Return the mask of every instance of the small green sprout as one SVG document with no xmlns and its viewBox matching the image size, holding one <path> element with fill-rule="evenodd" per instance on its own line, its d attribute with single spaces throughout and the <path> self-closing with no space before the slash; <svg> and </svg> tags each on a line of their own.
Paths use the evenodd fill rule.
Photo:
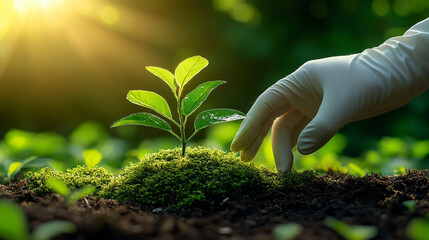
<svg viewBox="0 0 429 240">
<path fill-rule="evenodd" d="M 94 149 L 86 149 L 88 150 L 84 150 L 82 154 L 85 162 L 85 165 L 90 168 L 92 168 L 96 166 L 102 159 L 102 155 L 98 150 Z"/>
<path fill-rule="evenodd" d="M 429 220 L 427 219 L 421 218 L 417 218 L 412 220 L 411 220 L 406 230 L 408 237 L 409 237 L 414 240 L 427 240 L 429 235 Z"/>
<path fill-rule="evenodd" d="M 18 174 L 24 169 L 28 167 L 30 164 L 36 160 L 37 160 L 37 157 L 31 157 L 21 162 L 16 161 L 11 163 L 8 168 L 7 173 L 7 180 L 11 182 L 12 181 L 14 180 L 17 175 Z"/>
<path fill-rule="evenodd" d="M 66 201 L 68 204 L 72 204 L 86 196 L 91 194 L 96 190 L 94 186 L 90 185 L 86 186 L 82 188 L 71 191 L 64 182 L 58 179 L 52 178 L 47 180 L 46 185 L 51 189 L 59 194 L 63 197 L 64 197 Z"/>
<path fill-rule="evenodd" d="M 0 212 L 3 214 L 0 214 L 0 239 L 11 240 L 25 240 L 29 239 L 40 240 L 46 240 L 51 239 L 61 234 L 68 233 L 70 234 L 76 232 L 76 227 L 72 222 L 60 220 L 48 222 L 40 225 L 34 230 L 30 237 L 29 228 L 26 220 L 26 216 L 20 208 L 20 207 L 13 203 L 8 201 L 2 200 L 0 203 Z"/>
<path fill-rule="evenodd" d="M 200 56 L 193 56 L 182 61 L 177 67 L 174 74 L 167 70 L 162 68 L 150 66 L 146 67 L 147 70 L 161 79 L 170 87 L 176 100 L 176 104 L 178 121 L 173 119 L 170 108 L 166 100 L 161 96 L 154 92 L 139 90 L 132 90 L 128 92 L 127 99 L 132 103 L 153 110 L 170 121 L 179 128 L 180 136 L 173 131 L 171 126 L 166 121 L 155 115 L 145 112 L 132 114 L 113 123 L 110 128 L 127 125 L 136 125 L 147 126 L 167 131 L 179 140 L 182 145 L 182 156 L 185 156 L 186 147 L 187 143 L 192 139 L 199 130 L 219 123 L 228 122 L 242 119 L 246 117 L 242 112 L 231 109 L 213 109 L 204 111 L 198 114 L 194 122 L 194 133 L 187 138 L 185 131 L 188 118 L 207 98 L 211 91 L 220 85 L 225 83 L 225 81 L 211 81 L 203 83 L 198 86 L 184 97 L 182 97 L 185 84 L 189 82 L 192 78 L 208 65 L 208 60 Z"/>
<path fill-rule="evenodd" d="M 273 230 L 274 239 L 277 240 L 288 240 L 293 239 L 301 233 L 303 229 L 302 225 L 297 223 L 287 223 L 289 224 L 285 224 L 277 225 Z"/>
<path fill-rule="evenodd" d="M 359 225 L 351 226 L 341 221 L 331 217 L 327 217 L 324 221 L 324 224 L 334 230 L 343 237 L 348 240 L 365 240 L 370 239 L 376 236 L 378 232 L 377 228 L 373 226 L 369 226 Z"/>
<path fill-rule="evenodd" d="M 403 205 L 407 207 L 410 212 L 413 212 L 414 211 L 416 207 L 416 203 L 415 200 L 406 200 L 408 201 L 404 201 L 403 204 Z"/>
</svg>

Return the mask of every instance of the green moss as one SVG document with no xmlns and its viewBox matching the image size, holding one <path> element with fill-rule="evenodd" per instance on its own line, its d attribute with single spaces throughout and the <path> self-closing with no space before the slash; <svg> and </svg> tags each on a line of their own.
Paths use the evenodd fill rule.
<svg viewBox="0 0 429 240">
<path fill-rule="evenodd" d="M 109 173 L 105 168 L 99 167 L 89 168 L 85 166 L 78 166 L 72 169 L 68 169 L 64 172 L 60 171 L 55 171 L 49 168 L 44 168 L 37 172 L 32 172 L 28 173 L 27 182 L 30 188 L 34 190 L 37 194 L 41 195 L 53 192 L 45 184 L 47 179 L 54 178 L 58 179 L 66 183 L 68 187 L 72 190 L 81 188 L 88 185 L 92 185 L 96 187 L 94 195 L 98 195 L 98 192 L 110 182 L 114 174 Z"/>
<path fill-rule="evenodd" d="M 286 173 L 280 176 L 280 180 L 282 185 L 286 186 L 290 185 L 307 186 L 311 183 L 312 180 L 319 176 L 314 170 L 293 170 L 291 172 L 287 173 Z"/>
<path fill-rule="evenodd" d="M 188 148 L 186 157 L 180 157 L 180 148 L 169 150 L 162 150 L 158 153 L 147 155 L 141 162 L 132 164 L 124 169 L 100 194 L 102 197 L 120 200 L 128 200 L 156 206 L 170 207 L 174 209 L 180 209 L 191 206 L 207 206 L 214 202 L 220 202 L 227 197 L 231 198 L 247 196 L 251 194 L 260 193 L 271 189 L 275 183 L 273 175 L 268 169 L 258 168 L 251 164 L 241 162 L 235 154 L 202 147 L 197 148 Z"/>
<path fill-rule="evenodd" d="M 227 197 L 231 199 L 249 196 L 269 191 L 277 187 L 295 185 L 308 186 L 314 178 L 318 176 L 313 170 L 295 171 L 280 176 L 264 168 L 256 167 L 250 163 L 242 163 L 235 154 L 202 147 L 188 148 L 186 157 L 181 157 L 181 149 L 162 150 L 158 153 L 146 155 L 140 162 L 130 164 L 116 178 L 105 169 L 101 167 L 89 168 L 81 165 L 65 171 L 55 171 L 49 168 L 44 168 L 37 172 L 28 173 L 27 184 L 39 195 L 53 192 L 45 184 L 47 179 L 56 178 L 66 183 L 71 190 L 78 189 L 91 184 L 97 188 L 94 195 L 110 199 L 115 199 L 120 201 L 127 200 L 153 206 L 175 209 L 182 209 L 193 206 L 208 207 L 213 203 L 218 204 Z"/>
</svg>

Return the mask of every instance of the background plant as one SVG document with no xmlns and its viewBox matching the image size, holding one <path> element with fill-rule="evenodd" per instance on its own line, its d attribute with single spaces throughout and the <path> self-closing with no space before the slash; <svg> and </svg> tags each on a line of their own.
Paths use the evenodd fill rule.
<svg viewBox="0 0 429 240">
<path fill-rule="evenodd" d="M 34 230 L 32 234 L 29 233 L 29 229 L 25 215 L 18 205 L 8 201 L 2 200 L 0 202 L 0 238 L 7 240 L 26 240 L 30 239 L 35 240 L 48 240 L 53 238 L 61 234 L 68 233 L 74 233 L 76 230 L 76 226 L 72 222 L 60 220 L 44 223 L 40 225 Z"/>
<path fill-rule="evenodd" d="M 349 225 L 344 222 L 341 221 L 331 217 L 327 217 L 324 221 L 324 224 L 330 228 L 334 230 L 340 235 L 343 237 L 348 240 L 365 240 L 373 238 L 377 235 L 378 231 L 377 227 L 372 226 L 356 225 Z"/>
<path fill-rule="evenodd" d="M 115 127 L 127 125 L 139 125 L 152 127 L 164 130 L 168 132 L 181 141 L 183 157 L 185 154 L 187 143 L 192 139 L 199 130 L 215 124 L 243 119 L 245 115 L 239 111 L 231 109 L 213 109 L 204 111 L 197 115 L 194 122 L 195 131 L 187 139 L 185 130 L 188 118 L 207 98 L 211 91 L 226 81 L 212 81 L 201 84 L 183 98 L 182 97 L 184 86 L 197 74 L 208 65 L 208 61 L 204 58 L 200 56 L 195 56 L 186 59 L 179 64 L 176 69 L 174 75 L 169 71 L 162 68 L 150 66 L 146 67 L 146 69 L 164 81 L 171 89 L 176 100 L 177 113 L 178 121 L 173 119 L 170 108 L 166 100 L 161 96 L 153 92 L 140 90 L 133 90 L 129 91 L 127 98 L 130 102 L 153 110 L 169 120 L 180 129 L 180 137 L 174 132 L 169 124 L 161 118 L 149 113 L 138 113 L 132 114 L 112 124 L 111 127 Z"/>
<path fill-rule="evenodd" d="M 64 197 L 66 201 L 68 204 L 72 204 L 86 196 L 90 195 L 95 192 L 96 188 L 94 186 L 90 185 L 77 189 L 73 191 L 68 187 L 66 183 L 60 180 L 55 178 L 51 178 L 46 181 L 46 185 L 52 190 Z"/>
</svg>

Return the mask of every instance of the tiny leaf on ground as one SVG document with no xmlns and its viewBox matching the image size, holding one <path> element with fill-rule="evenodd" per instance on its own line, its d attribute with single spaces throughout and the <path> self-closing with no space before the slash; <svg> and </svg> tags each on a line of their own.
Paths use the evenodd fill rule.
<svg viewBox="0 0 429 240">
<path fill-rule="evenodd" d="M 182 106 L 181 106 L 183 114 L 187 116 L 193 113 L 207 98 L 211 91 L 221 84 L 225 83 L 225 81 L 209 81 L 211 82 L 206 82 L 202 84 L 201 84 L 183 98 L 182 102 Z"/>
<path fill-rule="evenodd" d="M 140 106 L 146 107 L 157 112 L 162 115 L 169 119 L 172 119 L 172 117 L 170 109 L 165 99 L 161 96 L 156 93 L 148 91 L 140 90 L 132 90 L 128 92 L 127 98 L 128 100 L 133 103 Z"/>
<path fill-rule="evenodd" d="M 415 210 L 416 206 L 416 201 L 414 200 L 406 200 L 408 201 L 404 201 L 403 204 L 405 206 L 410 210 L 408 211 L 412 211 L 411 212 Z"/>
<path fill-rule="evenodd" d="M 13 178 L 13 177 L 20 169 L 22 165 L 20 162 L 13 162 L 9 165 L 7 173 L 9 178 Z"/>
<path fill-rule="evenodd" d="M 74 191 L 68 196 L 67 201 L 71 204 L 72 204 L 86 196 L 91 195 L 96 189 L 94 186 L 91 185 L 78 189 Z"/>
<path fill-rule="evenodd" d="M 208 60 L 200 56 L 194 56 L 189 58 L 188 58 L 181 62 L 177 67 L 175 71 L 175 76 L 178 86 L 182 87 L 189 81 L 204 68 L 208 65 Z"/>
<path fill-rule="evenodd" d="M 148 113 L 136 113 L 128 116 L 119 120 L 111 125 L 111 127 L 115 127 L 129 125 L 137 125 L 153 127 L 167 131 L 171 131 L 172 130 L 170 125 L 164 120 L 152 114 Z"/>
<path fill-rule="evenodd" d="M 376 227 L 372 226 L 356 225 L 352 226 L 345 223 L 341 221 L 331 217 L 327 217 L 324 221 L 324 224 L 334 230 L 343 237 L 348 240 L 365 240 L 370 239 L 376 236 L 378 232 L 378 230 Z"/>
<path fill-rule="evenodd" d="M 197 115 L 197 116 L 194 123 L 195 131 L 199 131 L 200 129 L 204 128 L 220 123 L 227 122 L 244 119 L 246 117 L 245 114 L 237 110 L 229 109 L 210 109 L 212 110 L 208 110 L 204 111 Z"/>
<path fill-rule="evenodd" d="M 48 179 L 46 183 L 47 187 L 64 197 L 66 197 L 70 194 L 70 190 L 66 184 L 62 181 L 58 179 L 54 178 L 50 178 L 52 179 Z"/>
<path fill-rule="evenodd" d="M 407 236 L 414 240 L 427 240 L 429 235 L 429 220 L 427 219 L 416 218 L 416 219 L 411 220 L 408 226 L 407 227 Z"/>
<path fill-rule="evenodd" d="M 273 229 L 273 233 L 275 240 L 289 240 L 294 238 L 302 232 L 303 228 L 300 224 L 296 223 L 290 223 L 286 224 L 282 224 L 277 226 Z"/>
<path fill-rule="evenodd" d="M 35 229 L 32 235 L 32 239 L 35 240 L 49 240 L 61 234 L 65 234 L 66 233 L 70 234 L 75 233 L 77 229 L 75 225 L 71 222 L 62 220 L 55 220 L 57 221 L 53 221 L 42 224 Z"/>
</svg>

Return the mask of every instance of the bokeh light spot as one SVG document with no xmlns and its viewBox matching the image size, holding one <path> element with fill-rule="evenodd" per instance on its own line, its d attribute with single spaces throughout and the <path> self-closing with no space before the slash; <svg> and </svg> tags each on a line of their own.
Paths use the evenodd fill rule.
<svg viewBox="0 0 429 240">
<path fill-rule="evenodd" d="M 406 30 L 406 28 L 398 27 L 394 27 L 396 28 L 391 28 L 386 31 L 384 35 L 386 39 L 393 37 L 400 36 L 404 34 Z"/>
<path fill-rule="evenodd" d="M 105 23 L 109 25 L 113 25 L 117 23 L 119 21 L 120 17 L 120 15 L 117 9 L 111 6 L 104 6 L 100 11 L 99 16 L 101 20 Z"/>
<path fill-rule="evenodd" d="M 414 0 L 396 0 L 393 5 L 393 10 L 397 15 L 401 16 L 405 16 L 409 14 L 414 8 L 415 7 L 415 3 Z"/>
<path fill-rule="evenodd" d="M 235 21 L 250 24 L 259 24 L 261 16 L 259 12 L 254 6 L 250 4 L 245 0 L 213 0 L 213 4 L 214 8 L 218 10 L 229 14 Z"/>
<path fill-rule="evenodd" d="M 250 23 L 258 19 L 257 17 L 257 13 L 256 9 L 252 6 L 247 4 L 240 4 L 233 10 L 232 15 L 235 20 L 239 22 L 248 23 Z"/>
<path fill-rule="evenodd" d="M 14 0 L 13 5 L 13 6 L 15 10 L 18 14 L 19 16 L 24 17 L 27 13 L 28 10 L 30 6 L 30 3 L 26 0 Z"/>
<path fill-rule="evenodd" d="M 386 0 L 374 0 L 372 3 L 372 9 L 374 13 L 378 16 L 385 16 L 389 13 L 390 9 L 390 3 Z"/>
</svg>

